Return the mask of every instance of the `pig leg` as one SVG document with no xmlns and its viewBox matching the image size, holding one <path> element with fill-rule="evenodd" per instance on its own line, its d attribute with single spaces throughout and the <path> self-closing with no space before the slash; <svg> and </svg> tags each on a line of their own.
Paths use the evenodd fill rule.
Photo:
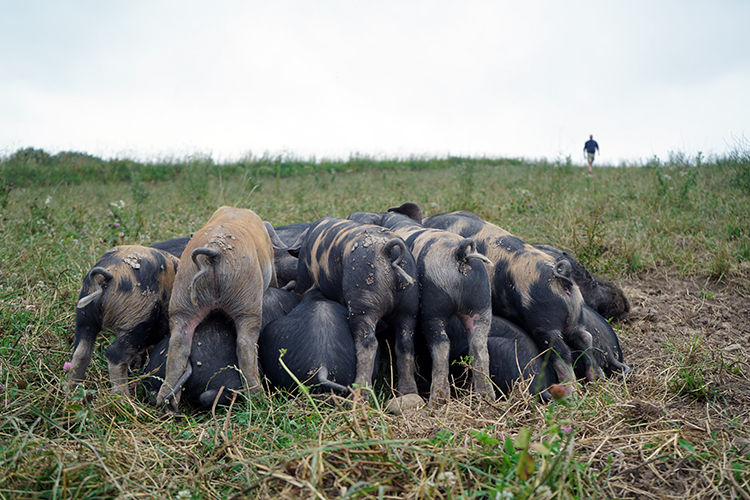
<svg viewBox="0 0 750 500">
<path fill-rule="evenodd" d="M 108 361 L 110 381 L 111 382 L 112 392 L 125 394 L 129 394 L 127 375 L 129 365 L 136 357 L 138 353 L 136 346 L 131 345 L 131 339 L 128 333 L 118 335 L 114 342 L 106 349 L 106 356 Z"/>
<path fill-rule="evenodd" d="M 377 353 L 378 345 L 375 333 L 378 318 L 364 313 L 357 314 L 350 307 L 349 322 L 355 345 L 355 350 L 357 359 L 356 364 L 356 376 L 353 384 L 361 386 L 371 385 L 372 376 Z"/>
<path fill-rule="evenodd" d="M 195 329 L 205 316 L 206 312 L 199 316 L 191 316 L 187 314 L 173 315 L 170 319 L 170 328 L 171 334 L 167 358 L 165 377 L 156 399 L 156 406 L 160 407 L 164 404 L 167 397 L 178 385 L 178 381 L 185 371 L 188 363 Z M 175 391 L 174 396 L 168 401 L 171 411 L 177 412 L 181 392 Z"/>
<path fill-rule="evenodd" d="M 473 357 L 472 366 L 472 375 L 474 391 L 494 401 L 495 397 L 494 389 L 490 379 L 489 356 L 487 340 L 490 328 L 491 316 L 491 309 L 482 314 L 474 314 L 473 316 L 463 315 L 457 315 L 468 331 L 469 335 L 469 355 Z"/>
<path fill-rule="evenodd" d="M 589 332 L 582 328 L 578 327 L 573 330 L 570 334 L 566 335 L 566 343 L 575 350 L 585 353 L 580 357 L 585 370 L 586 378 L 589 382 L 594 382 L 596 378 L 604 378 L 605 376 L 602 369 L 596 361 L 594 355 L 587 355 L 594 348 L 592 336 Z"/>
<path fill-rule="evenodd" d="M 550 332 L 543 330 L 535 330 L 533 337 L 541 351 L 548 351 L 552 366 L 556 374 L 559 383 L 572 382 L 576 380 L 572 364 L 572 353 L 570 347 L 563 341 L 561 333 L 556 330 Z M 570 394 L 574 391 L 573 385 L 568 385 L 565 390 Z"/>
<path fill-rule="evenodd" d="M 449 365 L 450 341 L 445 328 L 446 328 L 447 318 L 433 318 L 424 322 L 422 329 L 429 349 L 432 360 L 432 379 L 430 391 L 429 406 L 434 407 L 448 402 L 450 397 L 449 378 Z"/>
<path fill-rule="evenodd" d="M 257 344 L 260 333 L 261 323 L 261 314 L 245 314 L 235 318 L 235 323 L 237 331 L 237 345 L 236 349 L 238 362 L 239 366 L 248 388 L 251 393 L 255 393 L 261 390 L 259 375 L 258 365 Z"/>
<path fill-rule="evenodd" d="M 416 318 L 410 315 L 405 315 L 400 318 L 395 320 L 394 324 L 397 325 L 395 350 L 396 354 L 398 380 L 398 390 L 401 396 L 418 392 L 415 377 L 415 354 L 413 337 L 416 324 Z"/>
<path fill-rule="evenodd" d="M 101 327 L 100 321 L 95 309 L 95 304 L 90 304 L 82 308 L 76 309 L 76 322 L 74 348 L 71 360 L 73 368 L 69 373 L 67 383 L 69 389 L 73 389 L 77 384 L 83 380 L 85 372 L 91 361 L 95 342 Z"/>
</svg>

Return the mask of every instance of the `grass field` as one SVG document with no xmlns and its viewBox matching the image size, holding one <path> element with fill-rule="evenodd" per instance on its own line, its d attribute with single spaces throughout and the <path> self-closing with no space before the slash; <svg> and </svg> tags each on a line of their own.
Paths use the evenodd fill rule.
<svg viewBox="0 0 750 500">
<path fill-rule="evenodd" d="M 665 338 L 658 342 L 670 355 L 661 367 L 664 385 L 632 386 L 632 380 L 607 380 L 583 386 L 571 400 L 544 405 L 520 392 L 491 404 L 463 392 L 445 407 L 397 417 L 379 409 L 393 396 L 391 374 L 381 375 L 368 406 L 328 396 L 273 394 L 237 401 L 230 409 L 169 419 L 143 403 L 109 393 L 104 349 L 111 339 L 102 334 L 84 387 L 72 395 L 65 394 L 63 364 L 71 355 L 75 307 L 83 276 L 106 250 L 119 244 L 148 244 L 192 233 L 222 204 L 250 208 L 275 226 L 362 211 L 380 212 L 409 200 L 420 204 L 426 215 L 468 208 L 534 244 L 544 243 L 567 249 L 599 277 L 627 281 L 635 294 L 640 278 L 653 272 L 702 282 L 705 303 L 729 285 L 740 301 L 750 296 L 750 166 L 746 147 L 722 159 L 686 158 L 681 155 L 635 167 L 596 168 L 592 176 L 568 163 L 456 158 L 392 160 L 306 161 L 290 158 L 254 158 L 221 166 L 207 159 L 156 162 L 106 161 L 80 154 L 48 156 L 37 150 L 21 152 L 0 162 L 0 498 L 594 498 L 598 497 L 671 498 L 671 493 L 627 478 L 662 462 L 697 467 L 697 487 L 680 491 L 679 498 L 750 498 L 750 451 L 749 442 L 750 402 L 728 398 L 720 385 L 708 385 L 721 378 L 748 386 L 747 363 L 699 365 L 702 359 L 717 359 L 702 343 Z M 693 440 L 674 419 L 644 420 L 632 417 L 636 398 L 701 409 L 728 422 Z M 626 355 L 636 341 L 626 322 L 617 325 Z"/>
</svg>

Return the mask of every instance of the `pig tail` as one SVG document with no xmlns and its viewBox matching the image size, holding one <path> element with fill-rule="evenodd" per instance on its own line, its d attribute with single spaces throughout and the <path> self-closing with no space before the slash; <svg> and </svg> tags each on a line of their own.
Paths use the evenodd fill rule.
<svg viewBox="0 0 750 500">
<path fill-rule="evenodd" d="M 483 254 L 476 251 L 476 244 L 473 238 L 463 238 L 455 252 L 456 260 L 465 262 L 471 259 L 478 259 L 491 266 L 494 266 L 493 262 Z"/>
<path fill-rule="evenodd" d="M 393 238 L 387 242 L 383 249 L 385 254 L 390 257 L 391 251 L 394 247 L 398 247 L 400 251 L 399 255 L 391 263 L 391 265 L 396 272 L 409 284 L 414 284 L 414 279 L 405 272 L 400 266 L 405 254 L 409 251 L 401 238 Z"/>
<path fill-rule="evenodd" d="M 113 277 L 112 273 L 103 267 L 95 267 L 89 272 L 89 277 L 95 289 L 92 293 L 80 299 L 77 304 L 76 308 L 82 308 L 98 298 L 103 294 L 102 286 L 96 278 L 97 275 L 102 275 L 104 284 L 108 283 Z"/>
<path fill-rule="evenodd" d="M 211 268 L 216 264 L 221 256 L 221 254 L 218 250 L 210 248 L 201 247 L 193 250 L 191 257 L 194 263 L 195 263 L 199 270 L 193 277 L 189 287 L 190 291 L 191 302 L 195 305 L 197 304 L 197 293 L 195 289 L 195 284 L 197 280 L 208 272 L 209 268 L 205 266 L 202 262 L 198 260 L 198 255 L 205 255 L 208 259 L 208 263 Z"/>
</svg>

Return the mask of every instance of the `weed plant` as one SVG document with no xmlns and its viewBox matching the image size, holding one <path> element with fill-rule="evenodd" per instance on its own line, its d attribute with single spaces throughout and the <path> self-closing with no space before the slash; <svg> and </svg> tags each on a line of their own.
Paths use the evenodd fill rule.
<svg viewBox="0 0 750 500">
<path fill-rule="evenodd" d="M 214 164 L 209 158 L 141 163 L 128 160 L 101 160 L 74 152 L 50 156 L 39 150 L 22 150 L 0 163 L 0 200 L 4 203 L 0 230 L 0 498 L 600 498 L 631 489 L 625 478 L 631 464 L 688 463 L 699 469 L 706 482 L 700 491 L 722 495 L 748 486 L 750 459 L 713 434 L 694 441 L 668 422 L 645 423 L 633 415 L 627 380 L 609 379 L 582 387 L 571 399 L 544 405 L 519 388 L 506 399 L 488 403 L 460 390 L 447 406 L 397 417 L 381 410 L 393 393 L 394 381 L 386 368 L 372 392 L 356 401 L 330 396 L 265 392 L 264 396 L 238 398 L 231 407 L 169 419 L 140 401 L 110 393 L 104 351 L 113 337 L 102 332 L 85 383 L 70 395 L 65 392 L 63 365 L 71 355 L 75 306 L 83 276 L 103 253 L 118 243 L 148 244 L 187 235 L 203 225 L 217 207 L 225 204 L 249 208 L 276 225 L 310 221 L 329 215 L 343 217 L 354 211 L 381 211 L 409 200 L 419 203 L 426 215 L 467 208 L 534 244 L 549 244 L 571 251 L 594 272 L 612 280 L 655 268 L 680 274 L 747 277 L 750 254 L 750 200 L 725 161 L 702 159 L 686 164 L 663 162 L 644 168 L 629 167 L 597 168 L 592 176 L 568 164 L 467 158 L 380 160 L 354 155 L 348 161 L 302 160 L 289 157 L 250 157 L 233 164 Z M 713 399 L 710 366 L 698 345 L 677 347 L 668 369 L 672 395 Z"/>
</svg>

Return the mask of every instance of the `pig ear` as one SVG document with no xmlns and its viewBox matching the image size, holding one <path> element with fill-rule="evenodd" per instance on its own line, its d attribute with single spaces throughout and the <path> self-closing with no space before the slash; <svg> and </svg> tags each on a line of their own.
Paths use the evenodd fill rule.
<svg viewBox="0 0 750 500">
<path fill-rule="evenodd" d="M 280 249 L 285 250 L 283 249 L 288 249 L 287 245 L 282 241 L 271 224 L 266 221 L 262 221 L 269 235 L 272 244 L 274 248 Z"/>
<path fill-rule="evenodd" d="M 289 254 L 294 257 L 299 257 L 299 252 L 301 247 L 304 242 L 309 231 L 309 228 L 308 228 L 298 236 L 297 240 L 290 246 L 286 248 Z"/>
<path fill-rule="evenodd" d="M 409 217 L 419 223 L 422 224 L 423 217 L 421 208 L 415 203 L 411 202 L 407 202 L 397 207 L 392 207 L 387 209 L 388 212 L 400 213 Z"/>
</svg>

